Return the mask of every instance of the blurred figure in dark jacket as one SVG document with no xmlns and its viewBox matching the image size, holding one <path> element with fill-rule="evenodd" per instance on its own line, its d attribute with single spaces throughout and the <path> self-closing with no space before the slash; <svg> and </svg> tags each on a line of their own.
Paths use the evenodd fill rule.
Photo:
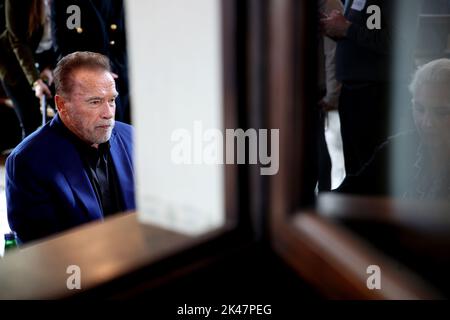
<svg viewBox="0 0 450 320">
<path fill-rule="evenodd" d="M 0 36 L 0 79 L 3 83 L 6 93 L 12 100 L 23 131 L 23 137 L 27 136 L 41 125 L 41 118 L 40 107 L 38 98 L 45 96 L 51 97 L 49 86 L 53 82 L 52 70 L 55 62 L 55 58 L 52 48 L 50 13 L 50 0 L 25 0 L 21 1 L 5 0 L 5 29 Z"/>
<path fill-rule="evenodd" d="M 0 33 L 2 33 L 5 29 L 6 22 L 5 21 L 5 13 L 4 8 L 5 4 L 5 0 L 0 0 Z"/>
<path fill-rule="evenodd" d="M 389 116 L 390 80 L 390 67 L 392 56 L 392 33 L 395 20 L 395 1 L 385 0 L 347 0 L 344 14 L 337 11 L 332 13 L 326 18 L 322 20 L 323 27 L 328 36 L 337 40 L 336 59 L 336 79 L 342 83 L 339 108 L 346 174 L 356 174 L 363 164 L 369 160 L 376 147 L 388 137 Z M 368 28 L 367 21 L 373 15 L 366 10 L 375 4 L 380 10 L 380 28 Z"/>
<path fill-rule="evenodd" d="M 124 5 L 122 0 L 59 0 L 53 2 L 52 6 L 53 26 L 53 31 L 55 50 L 59 58 L 76 51 L 90 51 L 100 53 L 107 56 L 111 62 L 113 72 L 116 76 L 116 84 L 119 96 L 116 102 L 116 119 L 123 122 L 130 123 L 130 107 L 128 81 L 126 38 Z M 80 18 L 79 16 L 80 25 L 76 27 L 72 27 L 68 20 L 72 19 L 74 12 L 67 9 L 72 6 L 76 6 L 79 8 Z"/>
<path fill-rule="evenodd" d="M 319 100 L 317 113 L 318 127 L 317 133 L 318 161 L 318 192 L 330 191 L 332 186 L 331 177 L 332 164 L 325 136 L 328 124 L 328 113 L 334 110 L 338 110 L 339 98 L 341 88 L 341 84 L 336 79 L 336 42 L 332 39 L 325 35 L 320 34 L 318 41 L 318 78 Z M 340 0 L 320 0 L 318 3 L 319 14 L 323 17 L 327 16 L 335 10 L 343 12 L 343 6 Z"/>
</svg>

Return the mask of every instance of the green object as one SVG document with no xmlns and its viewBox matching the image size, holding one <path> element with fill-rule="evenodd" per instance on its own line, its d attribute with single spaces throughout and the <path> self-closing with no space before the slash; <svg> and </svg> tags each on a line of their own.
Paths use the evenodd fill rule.
<svg viewBox="0 0 450 320">
<path fill-rule="evenodd" d="M 10 250 L 14 248 L 18 247 L 17 239 L 16 234 L 15 232 L 9 232 L 11 233 L 7 233 L 4 235 L 5 241 L 5 253 Z"/>
</svg>

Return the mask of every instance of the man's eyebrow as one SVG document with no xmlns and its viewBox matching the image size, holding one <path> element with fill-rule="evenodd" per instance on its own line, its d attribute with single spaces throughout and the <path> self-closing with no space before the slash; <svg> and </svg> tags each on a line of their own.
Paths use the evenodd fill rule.
<svg viewBox="0 0 450 320">
<path fill-rule="evenodd" d="M 95 96 L 93 97 L 88 97 L 85 101 L 89 102 L 92 101 L 96 100 L 100 100 L 104 99 L 101 97 Z"/>
<path fill-rule="evenodd" d="M 98 96 L 91 96 L 93 97 L 89 97 L 84 100 L 87 102 L 98 100 L 102 100 L 105 98 Z M 117 93 L 116 91 L 113 95 L 114 98 L 117 98 L 119 95 L 118 91 Z"/>
</svg>

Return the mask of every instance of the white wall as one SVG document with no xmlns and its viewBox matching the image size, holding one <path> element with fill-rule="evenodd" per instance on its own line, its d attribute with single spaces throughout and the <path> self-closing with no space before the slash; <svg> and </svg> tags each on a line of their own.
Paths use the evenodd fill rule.
<svg viewBox="0 0 450 320">
<path fill-rule="evenodd" d="M 192 132 L 195 121 L 201 121 L 203 129 L 216 128 L 222 129 L 222 81 L 220 0 L 134 0 L 126 2 L 127 16 L 128 40 L 133 118 L 136 129 L 135 136 L 135 156 L 137 177 L 137 200 L 140 220 L 158 224 L 178 231 L 196 234 L 220 225 L 224 219 L 224 188 L 223 165 L 176 165 L 171 160 L 171 151 L 176 143 L 170 140 L 175 129 L 184 128 Z"/>
</svg>

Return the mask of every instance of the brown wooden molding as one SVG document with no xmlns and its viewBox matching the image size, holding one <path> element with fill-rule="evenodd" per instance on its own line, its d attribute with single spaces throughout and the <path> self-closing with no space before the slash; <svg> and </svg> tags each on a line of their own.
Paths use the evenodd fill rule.
<svg viewBox="0 0 450 320">
<path fill-rule="evenodd" d="M 339 299 L 436 299 L 441 297 L 438 292 L 427 284 L 404 266 L 394 261 L 373 248 L 366 242 L 356 236 L 347 229 L 339 226 L 312 212 L 303 212 L 296 215 L 283 227 L 274 231 L 274 247 L 302 277 L 313 285 L 328 298 Z M 366 283 L 369 276 L 366 272 L 369 265 L 378 265 L 381 270 L 381 290 L 368 290 Z"/>
<path fill-rule="evenodd" d="M 434 236 L 450 237 L 450 207 L 447 201 L 440 202 L 436 201 L 429 202 L 417 200 L 405 200 L 388 197 L 374 197 L 342 194 L 330 192 L 322 194 L 318 197 L 317 210 L 322 216 L 334 219 L 361 221 L 366 221 L 372 223 L 382 223 L 416 231 Z"/>
<path fill-rule="evenodd" d="M 136 213 L 111 217 L 102 222 L 97 222 L 81 226 L 56 236 L 51 237 L 43 241 L 31 243 L 17 250 L 9 252 L 0 262 L 0 299 L 52 299 L 68 297 L 106 283 L 163 259 L 203 241 L 203 237 L 197 239 L 149 225 L 139 224 Z M 70 265 L 78 265 L 81 270 L 81 290 L 68 290 L 66 283 L 67 279 L 70 275 L 65 272 Z"/>
</svg>

